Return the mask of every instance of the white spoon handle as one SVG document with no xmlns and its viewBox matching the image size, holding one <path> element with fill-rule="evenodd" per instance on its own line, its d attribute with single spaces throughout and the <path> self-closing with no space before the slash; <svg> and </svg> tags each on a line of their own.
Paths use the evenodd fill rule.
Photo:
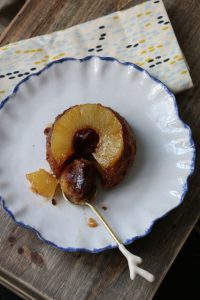
<svg viewBox="0 0 200 300">
<path fill-rule="evenodd" d="M 97 216 L 101 221 L 110 234 L 117 244 L 119 249 L 126 258 L 127 259 L 130 273 L 130 277 L 133 281 L 136 275 L 137 274 L 144 278 L 145 279 L 150 282 L 153 282 L 154 280 L 154 276 L 150 273 L 149 272 L 138 267 L 137 265 L 142 262 L 142 258 L 136 256 L 127 250 L 120 240 L 113 231 L 104 218 L 94 205 L 91 204 L 87 202 L 88 203 L 84 203 L 92 209 L 92 210 Z"/>
<path fill-rule="evenodd" d="M 145 279 L 150 282 L 153 282 L 155 278 L 154 277 L 152 274 L 147 271 L 143 269 L 138 267 L 137 264 L 142 263 L 142 258 L 138 256 L 136 256 L 127 250 L 123 244 L 120 244 L 118 245 L 119 249 L 126 258 L 127 259 L 130 273 L 130 277 L 133 281 L 136 275 L 137 274 L 144 278 Z"/>
</svg>

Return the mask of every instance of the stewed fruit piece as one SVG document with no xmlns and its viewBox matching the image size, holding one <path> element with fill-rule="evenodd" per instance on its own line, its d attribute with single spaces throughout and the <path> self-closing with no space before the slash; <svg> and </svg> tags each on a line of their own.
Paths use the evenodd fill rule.
<svg viewBox="0 0 200 300">
<path fill-rule="evenodd" d="M 47 198 L 51 198 L 54 196 L 56 188 L 58 184 L 58 181 L 54 176 L 43 169 L 39 169 L 39 170 L 32 173 L 26 174 L 26 178 L 28 179 L 31 184 L 31 190 L 36 193 Z"/>
<path fill-rule="evenodd" d="M 69 200 L 77 204 L 81 202 L 90 201 L 95 198 L 94 197 L 96 192 L 96 186 L 95 182 L 96 172 L 95 167 L 93 163 L 85 159 L 77 159 L 67 165 L 63 171 L 60 180 L 61 189 L 63 190 Z"/>
<path fill-rule="evenodd" d="M 126 121 L 117 113 L 111 109 L 98 104 L 86 104 L 82 105 L 78 105 L 70 108 L 57 117 L 53 125 L 48 134 L 47 139 L 46 156 L 49 163 L 54 174 L 59 178 L 64 168 L 70 161 L 70 160 L 78 155 L 78 158 L 82 157 L 94 160 L 97 168 L 101 175 L 103 184 L 105 187 L 110 188 L 119 182 L 123 177 L 131 163 L 134 159 L 136 151 L 136 145 L 130 128 Z"/>
</svg>

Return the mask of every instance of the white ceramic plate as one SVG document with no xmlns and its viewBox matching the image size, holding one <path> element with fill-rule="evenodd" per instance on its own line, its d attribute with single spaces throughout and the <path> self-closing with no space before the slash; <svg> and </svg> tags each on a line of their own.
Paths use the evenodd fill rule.
<svg viewBox="0 0 200 300">
<path fill-rule="evenodd" d="M 45 138 L 43 131 L 48 123 L 52 123 L 57 115 L 72 105 L 84 103 L 101 103 L 112 108 L 125 117 L 134 130 L 137 141 L 137 152 L 136 161 L 123 182 L 108 192 L 99 192 L 97 205 L 110 224 L 125 244 L 129 243 L 149 232 L 154 221 L 167 213 L 182 201 L 187 190 L 187 179 L 194 167 L 194 148 L 190 128 L 179 119 L 174 96 L 162 83 L 152 77 L 144 70 L 130 63 L 122 63 L 112 58 L 87 57 L 81 60 L 69 58 L 60 60 L 50 64 L 43 70 L 24 79 L 15 89 L 12 95 L 3 101 L 0 112 L 0 191 L 3 207 L 18 224 L 34 229 L 43 240 L 63 250 L 70 251 L 87 251 L 96 252 L 116 246 L 114 242 L 101 224 L 95 228 L 88 228 L 87 219 L 94 216 L 90 210 L 68 204 L 59 198 L 56 206 L 31 192 L 25 174 L 36 170 L 41 167 L 50 170 L 45 158 Z M 102 210 L 102 206 L 109 207 L 106 211 Z"/>
</svg>

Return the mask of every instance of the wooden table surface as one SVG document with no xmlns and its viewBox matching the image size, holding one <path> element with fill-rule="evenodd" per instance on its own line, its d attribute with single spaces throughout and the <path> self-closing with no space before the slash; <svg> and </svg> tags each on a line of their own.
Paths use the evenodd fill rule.
<svg viewBox="0 0 200 300">
<path fill-rule="evenodd" d="M 178 95 L 177 100 L 181 118 L 191 126 L 198 154 L 196 164 L 196 170 L 189 182 L 189 190 L 184 201 L 181 205 L 155 224 L 151 233 L 145 238 L 138 240 L 128 247 L 133 252 L 144 258 L 143 267 L 155 274 L 156 280 L 152 285 L 138 276 L 134 282 L 129 280 L 129 274 L 125 260 L 118 250 L 112 250 L 98 254 L 64 253 L 45 244 L 38 239 L 35 234 L 14 224 L 1 208 L 0 213 L 0 282 L 26 299 L 54 299 L 58 300 L 67 299 L 71 300 L 96 299 L 118 299 L 148 300 L 152 298 L 163 279 L 194 226 L 199 217 L 200 207 L 199 197 L 200 193 L 200 175 L 196 172 L 199 167 L 199 156 L 200 136 L 199 132 L 200 96 L 200 58 L 199 54 L 200 36 L 200 0 L 164 0 L 170 18 L 176 34 L 189 65 L 194 83 L 194 88 Z M 129 7 L 143 1 L 117 0 L 90 0 L 86 1 L 80 0 L 29 0 L 1 36 L 0 42 L 2 46 L 8 43 L 58 30 L 105 15 L 112 12 Z"/>
</svg>

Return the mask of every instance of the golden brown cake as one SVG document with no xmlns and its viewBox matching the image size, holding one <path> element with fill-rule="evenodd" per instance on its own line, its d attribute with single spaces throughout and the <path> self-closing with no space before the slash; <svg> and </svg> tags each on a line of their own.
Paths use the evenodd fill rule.
<svg viewBox="0 0 200 300">
<path fill-rule="evenodd" d="M 123 178 L 135 157 L 136 151 L 136 143 L 131 129 L 126 120 L 113 110 L 100 104 L 86 104 L 74 106 L 66 110 L 56 118 L 54 123 L 47 133 L 46 154 L 46 158 L 53 172 L 60 181 L 61 185 L 66 194 L 73 198 L 73 193 L 79 200 L 87 197 L 92 198 L 92 190 L 94 194 L 95 189 L 89 188 L 87 182 L 94 186 L 96 182 L 90 178 L 100 175 L 103 187 L 107 188 L 111 188 L 120 182 Z M 74 173 L 75 178 L 75 169 L 78 173 L 78 166 L 86 179 L 88 171 L 88 177 L 85 182 L 87 189 L 82 191 L 75 188 L 75 182 L 72 182 L 70 172 Z"/>
</svg>

